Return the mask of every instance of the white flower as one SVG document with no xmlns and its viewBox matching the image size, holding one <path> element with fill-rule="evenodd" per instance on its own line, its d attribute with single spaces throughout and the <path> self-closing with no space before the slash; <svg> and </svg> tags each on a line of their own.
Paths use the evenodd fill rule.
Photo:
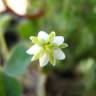
<svg viewBox="0 0 96 96">
<path fill-rule="evenodd" d="M 64 42 L 64 37 L 62 36 L 55 36 L 55 32 L 51 32 L 49 35 L 45 32 L 43 31 L 41 31 L 39 32 L 37 37 L 31 36 L 30 39 L 32 40 L 33 46 L 27 50 L 27 52 L 29 55 L 33 55 L 32 59 L 30 60 L 33 61 L 38 60 L 39 58 L 39 62 L 41 67 L 45 66 L 49 62 L 54 65 L 56 64 L 56 60 L 61 60 L 65 59 L 65 55 L 61 49 L 67 47 L 67 44 L 62 42 Z"/>
</svg>

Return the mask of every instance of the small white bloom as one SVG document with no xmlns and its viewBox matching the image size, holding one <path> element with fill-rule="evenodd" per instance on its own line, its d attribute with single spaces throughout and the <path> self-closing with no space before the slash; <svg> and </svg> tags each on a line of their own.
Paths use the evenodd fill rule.
<svg viewBox="0 0 96 96">
<path fill-rule="evenodd" d="M 39 32 L 37 37 L 32 36 L 29 38 L 33 41 L 32 42 L 34 45 L 26 51 L 28 53 L 26 54 L 33 55 L 32 60 L 32 61 L 40 59 L 39 60 L 39 62 L 41 67 L 45 66 L 49 62 L 54 65 L 56 65 L 56 60 L 61 60 L 65 59 L 65 55 L 61 49 L 67 47 L 67 44 L 62 42 L 64 42 L 64 37 L 62 36 L 55 36 L 55 32 L 51 32 L 49 35 L 45 32 L 43 31 L 41 31 Z"/>
</svg>

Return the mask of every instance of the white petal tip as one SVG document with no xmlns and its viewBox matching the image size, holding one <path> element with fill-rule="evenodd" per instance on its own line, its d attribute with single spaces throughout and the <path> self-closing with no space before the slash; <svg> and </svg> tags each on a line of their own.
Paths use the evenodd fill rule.
<svg viewBox="0 0 96 96">
<path fill-rule="evenodd" d="M 41 31 L 38 32 L 42 32 L 46 33 L 46 32 L 41 30 Z"/>
<path fill-rule="evenodd" d="M 50 32 L 56 34 L 55 31 Z"/>
<path fill-rule="evenodd" d="M 33 38 L 33 36 L 30 36 L 29 39 L 32 40 Z"/>
<path fill-rule="evenodd" d="M 61 60 L 62 60 L 66 59 L 65 55 L 64 57 L 62 56 Z"/>
<path fill-rule="evenodd" d="M 26 53 L 29 54 L 30 54 L 29 50 L 27 50 Z"/>
<path fill-rule="evenodd" d="M 40 67 L 44 67 L 44 65 L 40 65 Z"/>
<path fill-rule="evenodd" d="M 57 48 L 57 49 L 54 50 L 54 55 L 56 59 L 60 60 L 64 60 L 65 59 L 65 55 L 63 51 L 62 50 Z"/>
<path fill-rule="evenodd" d="M 44 67 L 48 64 L 40 64 L 40 67 Z"/>
<path fill-rule="evenodd" d="M 58 36 L 54 37 L 54 38 L 52 42 L 54 44 L 61 45 L 64 41 L 64 37 L 62 36 Z"/>
<path fill-rule="evenodd" d="M 62 60 L 66 59 L 64 52 L 63 54 L 57 59 Z"/>
<path fill-rule="evenodd" d="M 42 41 L 46 41 L 48 38 L 48 34 L 46 32 L 42 31 L 41 30 L 38 34 L 38 38 L 42 40 Z"/>
</svg>

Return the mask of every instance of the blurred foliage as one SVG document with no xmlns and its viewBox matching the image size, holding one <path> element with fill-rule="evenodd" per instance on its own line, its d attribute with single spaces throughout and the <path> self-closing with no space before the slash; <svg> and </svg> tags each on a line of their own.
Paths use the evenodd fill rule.
<svg viewBox="0 0 96 96">
<path fill-rule="evenodd" d="M 0 96 L 21 96 L 22 90 L 20 82 L 17 82 L 19 81 L 14 78 L 7 76 L 4 72 L 0 71 Z"/>
<path fill-rule="evenodd" d="M 32 34 L 32 36 L 36 35 L 36 33 L 38 30 L 38 22 L 35 20 L 23 20 L 18 24 L 17 29 L 17 31 L 21 38 L 26 39 L 28 39 Z"/>
<path fill-rule="evenodd" d="M 84 77 L 85 85 L 85 89 L 84 96 L 95 96 L 96 94 L 96 74 L 95 76 L 96 70 L 96 65 L 95 61 L 91 58 L 89 58 L 89 59 L 81 61 L 79 67 L 79 71 L 83 72 L 85 76 Z"/>
<path fill-rule="evenodd" d="M 83 73 L 84 77 L 83 78 L 85 86 L 84 96 L 95 96 L 96 92 L 96 75 L 95 77 L 96 71 L 96 0 L 51 0 L 47 0 L 45 5 L 45 14 L 40 18 L 32 19 L 11 15 L 13 14 L 5 13 L 0 16 L 0 30 L 6 33 L 9 28 L 12 32 L 18 34 L 19 39 L 20 37 L 20 42 L 10 49 L 7 51 L 9 51 L 8 59 L 4 65 L 4 74 L 9 75 L 6 77 L 2 76 L 2 72 L 0 72 L 0 87 L 0 96 L 7 96 L 5 92 L 5 86 L 6 88 L 6 92 L 8 92 L 9 96 L 19 96 L 21 95 L 17 95 L 21 89 L 19 90 L 20 84 L 18 87 L 17 81 L 19 81 L 12 78 L 14 77 L 18 78 L 18 76 L 20 76 L 24 74 L 31 63 L 30 62 L 30 58 L 32 57 L 27 56 L 26 51 L 27 47 L 30 46 L 30 41 L 28 41 L 29 36 L 33 35 L 37 35 L 37 33 L 41 30 L 45 30 L 43 31 L 49 32 L 54 30 L 55 31 L 57 35 L 61 35 L 65 37 L 65 42 L 69 43 L 69 48 L 65 49 L 64 50 L 64 51 L 66 55 L 66 60 L 58 62 L 55 68 L 63 71 L 68 69 L 72 69 L 75 67 L 82 73 Z M 42 69 L 47 70 L 48 70 L 48 72 L 53 69 L 55 69 L 51 66 L 49 65 Z M 6 46 L 3 46 L 1 42 L 0 44 L 0 48 L 5 49 Z M 8 23 L 10 26 L 11 22 L 15 27 L 13 28 L 8 26 Z M 14 25 L 11 21 L 15 19 L 13 18 L 17 19 L 16 20 Z M 1 52 L 4 59 L 6 56 L 6 54 L 3 54 L 3 52 Z M 77 66 L 80 65 L 79 69 L 75 66 Z M 7 78 L 5 81 L 2 79 Z M 26 45 L 22 44 L 22 40 L 24 44 Z M 17 82 L 16 83 L 13 84 L 13 82 Z M 17 92 L 16 94 L 13 92 Z M 4 33 L 3 32 L 3 35 L 4 37 Z M 3 85 L 2 80 L 4 83 Z M 14 17 L 19 17 L 17 18 Z M 0 42 L 2 41 L 1 39 Z"/>
<path fill-rule="evenodd" d="M 9 21 L 11 20 L 11 16 L 9 15 L 2 15 L 4 16 L 0 16 L 0 31 L 4 31 L 8 25 Z"/>
</svg>

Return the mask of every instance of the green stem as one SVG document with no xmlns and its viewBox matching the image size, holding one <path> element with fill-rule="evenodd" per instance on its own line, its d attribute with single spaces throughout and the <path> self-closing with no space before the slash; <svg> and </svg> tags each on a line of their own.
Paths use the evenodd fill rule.
<svg viewBox="0 0 96 96">
<path fill-rule="evenodd" d="M 46 76 L 43 72 L 42 74 L 42 69 L 39 65 L 38 68 L 38 74 L 37 87 L 37 96 L 45 96 L 45 86 Z"/>
<path fill-rule="evenodd" d="M 7 60 L 8 54 L 9 53 L 8 50 L 5 40 L 3 32 L 0 32 L 0 46 L 1 52 L 4 58 L 4 60 Z"/>
</svg>

